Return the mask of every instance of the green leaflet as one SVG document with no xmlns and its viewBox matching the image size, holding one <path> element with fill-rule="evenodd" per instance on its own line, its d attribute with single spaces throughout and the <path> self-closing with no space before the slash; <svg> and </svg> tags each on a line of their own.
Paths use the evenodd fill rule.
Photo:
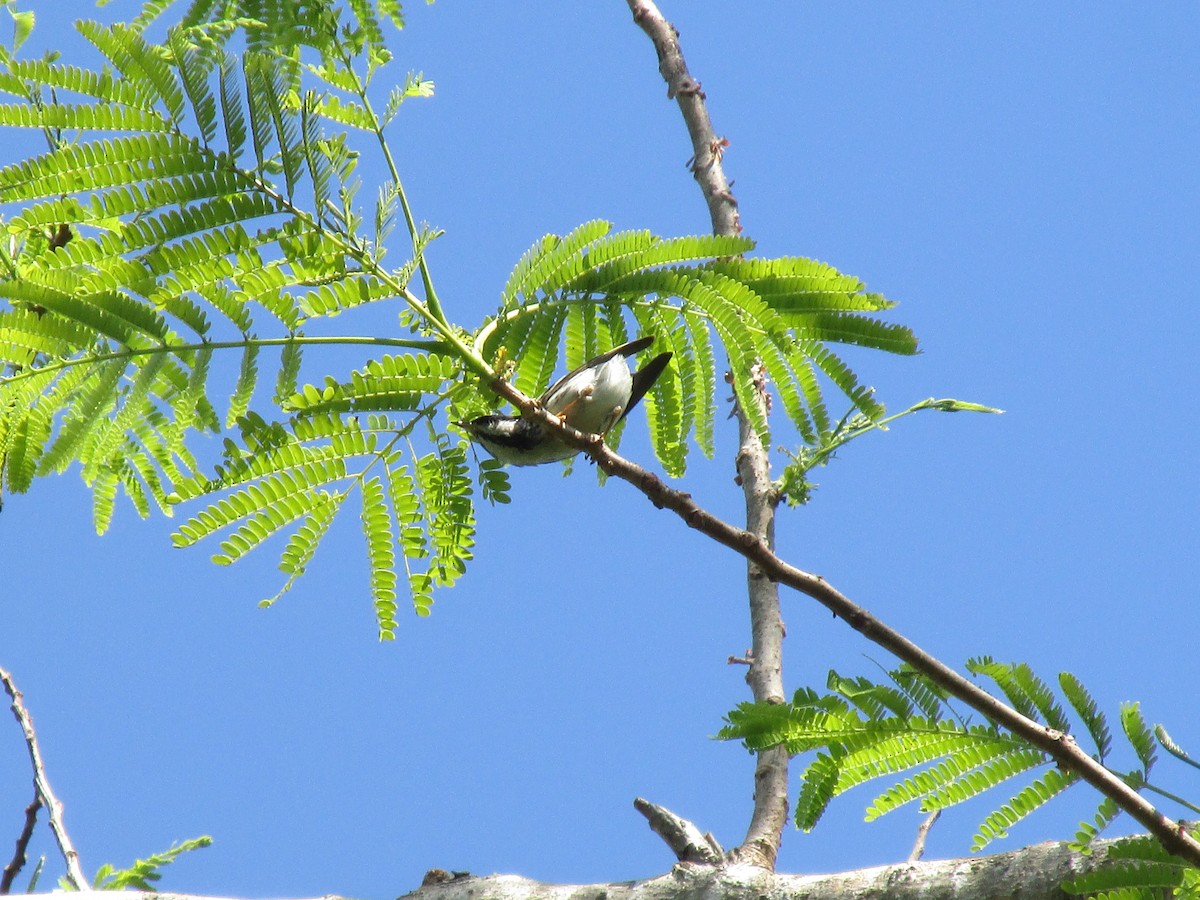
<svg viewBox="0 0 1200 900">
<path fill-rule="evenodd" d="M 137 95 L 146 109 L 152 109 L 161 104 L 173 121 L 180 121 L 184 111 L 184 94 L 173 72 L 156 48 L 147 43 L 138 29 L 122 24 L 105 26 L 89 21 L 78 21 L 75 27 L 96 47 L 123 76 L 125 81 Z"/>
<path fill-rule="evenodd" d="M 577 277 L 585 268 L 586 250 L 591 244 L 609 232 L 610 224 L 600 221 L 593 221 L 581 225 L 564 237 L 548 235 L 526 253 L 511 276 L 502 294 L 504 307 L 511 308 L 520 305 L 522 296 L 532 300 L 539 294 L 550 294 L 565 282 Z"/>
<path fill-rule="evenodd" d="M 332 485 L 347 478 L 347 468 L 341 459 L 328 459 L 292 467 L 258 479 L 244 488 L 228 495 L 199 512 L 180 526 L 173 538 L 176 547 L 188 546 L 207 536 L 227 527 L 259 516 L 264 523 L 275 523 L 280 527 L 286 520 L 279 517 L 294 511 L 309 500 L 297 502 L 297 498 L 310 494 L 314 485 Z M 255 545 L 266 537 L 259 525 L 250 529 L 258 534 Z M 237 540 L 247 550 L 248 535 Z"/>
<path fill-rule="evenodd" d="M 1133 702 L 1122 703 L 1120 710 L 1120 718 L 1122 729 L 1126 737 L 1134 748 L 1144 772 L 1148 773 L 1156 761 L 1156 753 L 1155 740 L 1140 710 L 1140 704 Z"/>
<path fill-rule="evenodd" d="M 148 132 L 160 132 L 170 128 L 170 121 L 155 112 L 136 108 L 62 104 L 38 108 L 17 104 L 0 104 L 0 126 L 31 128 Z"/>
<path fill-rule="evenodd" d="M 388 488 L 390 501 L 394 510 L 398 533 L 398 544 L 401 550 L 411 598 L 415 609 L 419 615 L 427 615 L 433 602 L 430 580 L 423 568 L 418 568 L 419 564 L 429 556 L 428 543 L 421 504 L 421 493 L 408 465 L 389 468 Z M 380 631 L 385 636 L 390 633 L 381 622 Z"/>
<path fill-rule="evenodd" d="M 281 353 L 280 367 L 276 379 L 276 386 L 272 401 L 277 407 L 284 407 L 289 397 L 296 392 L 299 372 L 303 357 L 302 344 L 291 342 L 285 345 Z"/>
<path fill-rule="evenodd" d="M 413 411 L 443 389 L 447 381 L 458 376 L 458 368 L 443 357 L 414 355 L 385 356 L 352 373 L 348 381 L 340 382 L 328 376 L 322 388 L 307 385 L 288 399 L 288 408 L 296 413 L 306 415 L 371 411 Z"/>
<path fill-rule="evenodd" d="M 316 500 L 303 523 L 291 536 L 281 556 L 279 566 L 280 570 L 289 576 L 288 580 L 276 595 L 275 599 L 288 590 L 295 581 L 305 573 L 307 565 L 313 558 L 322 538 L 331 525 L 341 505 L 336 495 L 322 491 L 317 494 Z M 266 600 L 261 605 L 269 605 L 274 600 Z"/>
<path fill-rule="evenodd" d="M 427 571 L 433 584 L 447 588 L 466 572 L 466 565 L 472 557 L 475 530 L 471 480 L 466 462 L 466 443 L 454 443 L 447 435 L 437 435 L 436 450 L 418 460 L 415 472 L 417 483 L 421 490 L 429 544 L 433 554 Z"/>
<path fill-rule="evenodd" d="M 381 119 L 384 126 L 388 125 L 399 113 L 402 103 L 409 98 L 433 96 L 435 86 L 433 80 L 425 79 L 421 74 L 409 72 L 403 85 L 396 85 L 391 91 Z"/>
<path fill-rule="evenodd" d="M 0 170 L 0 199 L 11 202 L 61 195 L 76 195 L 87 201 L 81 205 L 89 209 L 98 222 L 108 215 L 147 211 L 152 208 L 212 193 L 224 187 L 245 188 L 245 179 L 217 169 L 214 158 L 190 138 L 168 134 L 120 135 L 71 145 L 58 151 L 11 164 Z M 103 206 L 109 188 L 126 187 L 130 192 L 142 191 L 147 204 L 126 203 L 126 208 Z M 206 193 L 199 182 L 192 183 L 189 178 L 214 180 L 214 188 Z"/>
<path fill-rule="evenodd" d="M 683 309 L 682 316 L 687 328 L 687 339 L 682 345 L 681 355 L 686 364 L 678 367 L 686 396 L 692 399 L 689 417 L 693 425 L 695 441 L 707 458 L 712 459 L 715 452 L 714 437 L 714 422 L 716 415 L 716 400 L 717 378 L 716 364 L 708 325 L 703 317 L 688 309 Z"/>
<path fill-rule="evenodd" d="M 220 542 L 222 553 L 213 556 L 213 561 L 220 565 L 228 565 L 257 547 L 270 537 L 297 520 L 310 515 L 326 503 L 326 495 L 320 492 L 311 492 L 299 484 L 285 486 L 297 491 L 280 497 L 268 503 L 262 503 L 262 497 L 254 497 L 260 504 L 252 515 L 248 516 Z"/>
<path fill-rule="evenodd" d="M 173 30 L 168 34 L 167 41 L 192 113 L 206 145 L 215 140 L 217 129 L 217 102 L 209 83 L 209 75 L 220 60 L 219 55 L 210 47 L 203 50 L 188 40 L 183 31 Z"/>
<path fill-rule="evenodd" d="M 517 365 L 514 381 L 520 390 L 530 396 L 538 396 L 550 385 L 551 378 L 557 367 L 559 340 L 565 321 L 565 311 L 561 308 L 556 308 L 536 318 L 532 327 L 519 347 L 512 348 Z"/>
<path fill-rule="evenodd" d="M 61 91 L 78 93 L 123 106 L 140 105 L 145 102 L 143 95 L 134 84 L 122 78 L 114 78 L 109 70 L 97 72 L 70 65 L 50 62 L 44 59 L 31 60 L 15 60 L 10 63 L 9 70 L 10 78 L 0 81 L 0 89 L 23 99 L 27 97 L 27 82 L 55 88 Z"/>
<path fill-rule="evenodd" d="M 1045 756 L 1038 751 L 1013 745 L 1012 741 L 1001 741 L 985 737 L 978 740 L 939 748 L 931 758 L 947 757 L 937 764 L 904 779 L 877 797 L 867 811 L 867 819 L 872 820 L 908 802 L 920 800 L 922 810 L 942 809 L 958 804 L 987 791 L 1000 782 L 1017 776 L 1045 764 Z"/>
<path fill-rule="evenodd" d="M 321 284 L 304 294 L 301 303 L 302 308 L 307 315 L 329 317 L 364 304 L 394 298 L 396 293 L 393 288 L 379 279 L 368 275 L 350 274 L 345 277 Z"/>
<path fill-rule="evenodd" d="M 310 99 L 306 106 L 312 113 L 342 125 L 365 131 L 373 131 L 378 124 L 366 109 L 358 102 L 333 95 L 318 96 L 310 93 Z"/>
<path fill-rule="evenodd" d="M 1044 805 L 1078 780 L 1078 776 L 1064 773 L 1057 769 L 1050 769 L 1039 778 L 1021 790 L 1002 806 L 990 813 L 980 826 L 972 844 L 972 851 L 982 850 L 993 840 L 1006 837 L 1009 828 Z"/>
<path fill-rule="evenodd" d="M 692 368 L 689 364 L 686 336 L 679 324 L 679 316 L 677 311 L 651 307 L 634 308 L 641 332 L 656 335 L 656 343 L 646 355 L 670 350 L 673 354 L 672 360 L 679 377 L 660 377 L 643 400 L 647 424 L 656 455 L 669 476 L 681 478 L 686 468 L 687 441 L 693 424 L 691 415 L 696 407 L 686 403 L 683 395 L 695 385 Z"/>
<path fill-rule="evenodd" d="M 361 490 L 362 504 L 361 518 L 370 566 L 370 588 L 381 637 L 389 638 L 394 634 L 396 609 L 395 539 L 392 530 L 392 517 L 385 504 L 383 484 L 378 477 L 371 477 L 363 481 Z"/>
<path fill-rule="evenodd" d="M 257 382 L 258 375 L 257 360 L 259 352 L 259 347 L 252 345 L 247 345 L 243 351 L 241 365 L 235 387 L 229 401 L 225 424 L 226 429 L 230 427 L 245 415 L 248 410 Z"/>
<path fill-rule="evenodd" d="M 245 114 L 242 107 L 240 87 L 239 68 L 231 54 L 225 53 L 220 56 L 220 75 L 218 83 L 221 116 L 226 140 L 227 152 L 231 158 L 241 158 L 247 135 Z"/>
<path fill-rule="evenodd" d="M 1049 686 L 1035 675 L 1026 664 L 1009 665 L 997 662 L 988 657 L 979 657 L 968 660 L 967 669 L 973 673 L 985 675 L 996 681 L 1010 704 L 1024 715 L 1043 721 L 1055 729 L 1066 731 L 1070 727 L 1067 718 L 1061 706 L 1057 703 Z"/>
</svg>

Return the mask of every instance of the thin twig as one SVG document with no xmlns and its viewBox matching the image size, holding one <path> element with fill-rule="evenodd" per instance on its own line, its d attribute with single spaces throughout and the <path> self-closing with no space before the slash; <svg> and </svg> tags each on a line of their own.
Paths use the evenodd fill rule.
<svg viewBox="0 0 1200 900">
<path fill-rule="evenodd" d="M 562 441 L 587 453 L 606 474 L 627 482 L 643 493 L 657 508 L 670 510 L 691 527 L 754 563 L 765 577 L 811 597 L 864 636 L 918 670 L 950 694 L 992 721 L 1047 753 L 1062 768 L 1077 775 L 1113 801 L 1153 834 L 1168 851 L 1200 867 L 1200 844 L 1183 825 L 1167 818 L 1148 800 L 1080 748 L 1072 736 L 1032 720 L 995 697 L 850 600 L 820 576 L 802 570 L 779 558 L 761 538 L 723 520 L 698 505 L 690 494 L 669 487 L 660 477 L 612 452 L 599 436 L 581 433 L 548 412 L 507 382 L 497 380 L 491 383 L 492 388 L 528 416 L 540 422 Z"/>
<path fill-rule="evenodd" d="M 35 785 L 37 792 L 48 811 L 50 826 L 67 866 L 67 877 L 78 890 L 86 889 L 89 885 L 81 866 L 78 854 L 71 841 L 63 820 L 63 806 L 53 792 L 48 781 L 31 718 L 23 702 L 23 696 L 16 686 L 9 672 L 0 667 L 0 679 L 12 701 L 11 708 L 22 729 L 32 765 Z"/>
<path fill-rule="evenodd" d="M 43 804 L 35 783 L 33 801 L 26 807 L 24 825 L 22 831 L 17 840 L 13 857 L 0 876 L 0 894 L 8 894 L 15 879 L 27 862 L 27 849 L 36 825 L 37 813 Z"/>
<path fill-rule="evenodd" d="M 635 21 L 652 41 L 659 61 L 659 70 L 668 87 L 668 98 L 676 100 L 694 148 L 690 166 L 708 206 L 713 234 L 731 236 L 742 231 L 737 203 L 721 163 L 729 141 L 715 133 L 700 84 L 689 72 L 680 47 L 677 30 L 667 21 L 652 0 L 626 0 Z M 746 679 L 755 701 L 775 703 L 785 702 L 782 669 L 783 626 L 778 588 L 751 560 L 746 569 L 752 643 Z M 758 752 L 756 759 L 753 813 L 742 844 L 730 852 L 730 859 L 773 870 L 788 815 L 788 752 L 781 747 Z M 769 547 L 774 547 L 775 519 L 779 496 L 771 478 L 769 453 L 746 412 L 736 403 L 734 409 L 740 431 L 736 464 L 745 504 L 747 530 Z M 764 418 L 770 406 L 765 381 L 757 378 L 755 400 Z"/>
</svg>

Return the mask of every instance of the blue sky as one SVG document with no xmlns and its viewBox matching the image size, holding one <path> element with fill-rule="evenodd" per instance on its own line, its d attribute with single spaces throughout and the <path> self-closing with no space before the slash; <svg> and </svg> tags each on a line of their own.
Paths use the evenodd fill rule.
<svg viewBox="0 0 1200 900">
<path fill-rule="evenodd" d="M 953 396 L 1005 408 L 1004 417 L 924 414 L 850 448 L 823 473 L 812 505 L 780 514 L 778 548 L 951 664 L 980 653 L 1080 675 L 1111 715 L 1128 699 L 1198 753 L 1195 561 L 1200 482 L 1193 462 L 1200 212 L 1200 9 L 1193 5 L 726 4 L 694 0 L 664 5 L 707 96 L 747 231 L 763 254 L 819 257 L 902 303 L 895 317 L 914 328 L 925 352 L 912 359 L 846 354 L 894 410 L 929 396 Z M 43 481 L 0 513 L 0 664 L 14 672 L 36 720 L 53 784 L 87 869 L 125 863 L 201 833 L 216 844 L 169 869 L 163 888 L 235 896 L 397 896 L 434 866 L 570 882 L 633 879 L 667 871 L 672 859 L 630 805 L 639 794 L 668 806 L 734 846 L 748 823 L 752 762 L 741 748 L 711 741 L 726 710 L 747 697 L 742 671 L 724 662 L 747 646 L 743 564 L 615 481 L 602 488 L 581 464 L 565 480 L 555 467 L 514 472 L 512 506 L 482 509 L 475 563 L 459 587 L 440 596 L 431 619 L 402 618 L 395 643 L 377 643 L 355 523 L 339 527 L 304 581 L 271 611 L 255 608 L 280 582 L 271 550 L 224 570 L 206 561 L 213 548 L 172 551 L 166 520 L 139 521 L 123 506 L 108 536 L 94 536 L 87 493 L 74 474 Z M 447 230 L 430 254 L 444 304 L 465 324 L 488 314 L 513 263 L 536 238 L 597 217 L 666 235 L 707 231 L 707 213 L 684 164 L 691 153 L 646 41 L 622 3 L 464 3 L 410 4 L 408 29 L 394 40 L 397 79 L 412 68 L 435 80 L 437 97 L 405 109 L 392 134 L 417 216 Z M 866 791 L 843 798 L 813 834 L 786 833 L 780 869 L 828 871 L 903 860 L 920 817 L 908 809 L 866 825 Z M 889 660 L 805 597 L 785 595 L 787 685 L 822 687 L 827 669 L 870 675 Z M 683 486 L 712 511 L 737 520 L 730 425 L 711 463 L 696 455 Z M 0 732 L 0 843 L 15 839 L 31 789 L 18 731 Z M 1069 835 L 1094 802 L 1079 788 L 1057 807 L 1021 825 L 1002 849 Z M 40 2 L 33 44 L 86 58 L 68 22 L 91 6 Z M 954 810 L 932 831 L 930 856 L 965 855 L 984 805 Z M 1182 794 L 1200 795 L 1194 774 L 1164 760 L 1158 780 Z M 389 329 L 390 314 L 338 323 L 344 330 Z M 622 450 L 649 463 L 636 423 Z M 103 16 L 133 15 L 138 4 L 114 0 Z M 329 360 L 331 372 L 355 366 L 350 355 Z"/>
</svg>

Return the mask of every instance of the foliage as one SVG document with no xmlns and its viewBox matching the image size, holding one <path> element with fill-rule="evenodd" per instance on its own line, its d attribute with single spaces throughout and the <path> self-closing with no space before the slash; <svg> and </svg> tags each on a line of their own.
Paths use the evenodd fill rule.
<svg viewBox="0 0 1200 900">
<path fill-rule="evenodd" d="M 720 370 L 730 369 L 733 390 L 765 443 L 772 425 L 751 397 L 769 384 L 802 446 L 796 458 L 820 465 L 854 432 L 887 425 L 886 410 L 830 346 L 839 343 L 911 355 L 917 344 L 908 328 L 878 318 L 894 304 L 826 264 L 799 258 L 747 259 L 748 239 L 706 237 L 663 238 L 589 221 L 564 236 L 545 236 L 520 259 L 503 291 L 497 313 L 471 332 L 445 315 L 422 253 L 436 232 L 416 226 L 383 132 L 407 98 L 430 95 L 432 83 L 412 74 L 376 110 L 374 79 L 390 58 L 379 22 L 401 23 L 395 3 L 297 4 L 195 0 L 158 43 L 147 32 L 170 4 L 151 1 L 131 24 L 79 23 L 79 31 L 105 62 L 99 69 L 0 52 L 0 125 L 42 133 L 49 149 L 0 168 L 0 202 L 6 204 L 9 247 L 0 251 L 0 475 L 8 493 L 24 493 L 38 477 L 76 467 L 93 492 L 95 528 L 105 531 L 122 494 L 142 516 L 190 501 L 204 504 L 174 534 L 177 547 L 219 535 L 218 563 L 227 565 L 284 532 L 282 594 L 301 576 L 347 501 L 358 509 L 380 635 L 393 635 L 400 596 L 406 592 L 418 614 L 429 613 L 435 589 L 455 584 L 473 555 L 476 490 L 490 503 L 509 499 L 506 474 L 488 461 L 473 467 L 466 438 L 449 423 L 494 407 L 491 379 L 508 373 L 527 395 L 541 392 L 562 360 L 570 368 L 638 332 L 655 334 L 674 362 L 643 403 L 655 452 L 668 474 L 682 475 L 691 442 L 711 457 Z M 402 338 L 318 333 L 326 319 L 384 301 L 397 305 Z M 314 347 L 356 345 L 377 351 L 347 377 L 300 378 Z M 376 144 L 389 174 L 369 214 L 361 210 L 358 133 Z M 398 267 L 383 262 L 393 226 L 401 218 L 409 231 L 410 257 Z M 192 436 L 231 429 L 215 469 L 198 453 Z M 792 468 L 780 488 L 796 500 L 806 494 L 805 467 Z M 827 408 L 830 386 L 847 399 L 853 412 L 837 423 Z M 268 404 L 262 380 L 269 371 L 274 390 Z"/>
<path fill-rule="evenodd" d="M 160 869 L 173 862 L 182 854 L 210 846 L 213 840 L 207 835 L 185 841 L 149 858 L 136 860 L 129 868 L 117 870 L 110 864 L 105 864 L 100 867 L 93 880 L 93 888 L 100 890 L 110 890 L 117 891 L 129 888 L 144 891 L 154 891 L 153 883 L 161 879 Z"/>
<path fill-rule="evenodd" d="M 1195 900 L 1200 897 L 1200 870 L 1186 864 L 1166 851 L 1159 842 L 1148 836 L 1139 836 L 1115 842 L 1105 849 L 1104 865 L 1077 878 L 1068 880 L 1062 886 L 1065 893 L 1103 900 L 1150 900 L 1168 896 L 1184 900 Z"/>
<path fill-rule="evenodd" d="M 831 670 L 825 695 L 803 687 L 788 704 L 744 703 L 731 713 L 719 737 L 742 740 L 751 751 L 782 745 L 793 755 L 817 751 L 804 770 L 795 813 L 796 825 L 811 831 L 834 797 L 869 781 L 909 773 L 874 798 L 866 813 L 869 821 L 903 805 L 918 801 L 923 812 L 942 810 L 1023 778 L 1004 802 L 987 814 L 974 836 L 972 850 L 980 850 L 1075 783 L 1079 777 L 1059 769 L 1048 753 L 990 723 L 976 724 L 955 711 L 944 692 L 929 679 L 906 666 L 888 673 L 888 682 L 844 678 Z M 969 672 L 992 679 L 1012 708 L 1058 732 L 1073 736 L 1077 722 L 1093 748 L 1093 757 L 1107 766 L 1112 744 L 1110 722 L 1081 682 L 1069 673 L 1059 674 L 1060 697 L 1025 664 L 1004 664 L 983 656 L 967 662 Z M 1155 760 L 1155 740 L 1136 703 L 1121 706 L 1119 725 L 1138 762 L 1132 770 L 1116 773 L 1134 790 L 1157 790 L 1148 779 Z M 1092 820 L 1081 823 L 1073 845 L 1083 851 L 1118 816 L 1116 805 L 1104 798 Z M 1074 714 L 1073 720 L 1064 709 L 1063 699 Z"/>
<path fill-rule="evenodd" d="M 566 367 L 573 368 L 604 349 L 629 339 L 628 314 L 639 331 L 656 335 L 660 346 L 674 351 L 671 376 L 660 380 L 646 401 L 651 434 L 659 460 L 671 475 L 683 475 L 690 435 L 710 457 L 716 407 L 715 337 L 728 357 L 734 394 L 753 417 L 755 429 L 766 443 L 772 427 L 752 396 L 765 379 L 773 383 L 788 419 L 805 441 L 819 441 L 831 431 L 831 421 L 818 375 L 824 375 L 868 419 L 880 419 L 885 410 L 826 344 L 837 341 L 900 353 L 916 353 L 916 340 L 909 330 L 868 315 L 894 306 L 879 295 L 866 293 L 861 282 L 822 263 L 804 259 L 751 260 L 738 257 L 754 246 L 747 239 L 710 236 L 662 239 L 638 230 L 609 234 L 609 224 L 593 220 L 563 237 L 547 236 L 524 255 L 504 287 L 500 310 L 475 336 L 474 346 L 485 359 L 512 361 L 514 383 L 529 396 L 539 394 L 549 382 L 564 343 Z"/>
</svg>

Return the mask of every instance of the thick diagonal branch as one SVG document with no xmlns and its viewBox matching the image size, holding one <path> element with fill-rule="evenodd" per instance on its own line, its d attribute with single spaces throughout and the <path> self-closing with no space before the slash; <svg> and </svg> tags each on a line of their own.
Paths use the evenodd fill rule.
<svg viewBox="0 0 1200 900">
<path fill-rule="evenodd" d="M 0 667 L 0 680 L 11 699 L 11 708 L 22 730 L 32 766 L 35 786 L 38 794 L 48 811 L 50 826 L 67 866 L 67 877 L 78 891 L 89 887 L 81 866 L 78 855 L 66 830 L 63 818 L 63 807 L 50 787 L 31 718 L 23 703 L 23 696 L 16 686 L 9 672 Z"/>
<path fill-rule="evenodd" d="M 709 209 L 713 234 L 732 236 L 741 231 L 738 209 L 721 162 L 726 141 L 718 137 L 711 123 L 701 85 L 688 71 L 675 30 L 651 0 L 627 0 L 635 21 L 651 40 L 656 50 L 660 72 L 668 87 L 668 97 L 677 102 L 692 144 L 691 168 Z M 785 700 L 782 673 L 783 628 L 778 587 L 751 562 L 746 567 L 752 643 L 747 681 L 755 701 L 780 703 Z M 732 859 L 773 870 L 788 812 L 788 755 L 781 747 L 759 752 L 756 762 L 753 812 L 744 841 L 730 853 Z M 778 494 L 771 480 L 769 455 L 747 414 L 740 407 L 735 410 L 739 426 L 738 474 L 745 501 L 747 529 L 768 547 L 773 547 Z M 766 414 L 769 401 L 765 384 L 759 382 L 755 400 Z"/>
<path fill-rule="evenodd" d="M 536 418 L 570 445 L 585 451 L 607 475 L 626 481 L 644 494 L 657 508 L 671 510 L 689 526 L 741 555 L 760 569 L 764 577 L 812 597 L 860 633 L 934 681 L 947 692 L 993 722 L 1047 753 L 1062 769 L 1075 774 L 1109 798 L 1155 836 L 1168 851 L 1200 867 L 1200 843 L 1181 824 L 1171 820 L 1108 769 L 1084 752 L 1071 736 L 1030 719 L 992 695 L 850 600 L 818 575 L 801 570 L 778 557 L 770 546 L 757 536 L 720 519 L 697 504 L 688 493 L 671 488 L 656 475 L 611 451 L 598 436 L 583 434 L 561 422 L 508 383 L 496 381 L 492 388 L 526 414 Z"/>
</svg>

